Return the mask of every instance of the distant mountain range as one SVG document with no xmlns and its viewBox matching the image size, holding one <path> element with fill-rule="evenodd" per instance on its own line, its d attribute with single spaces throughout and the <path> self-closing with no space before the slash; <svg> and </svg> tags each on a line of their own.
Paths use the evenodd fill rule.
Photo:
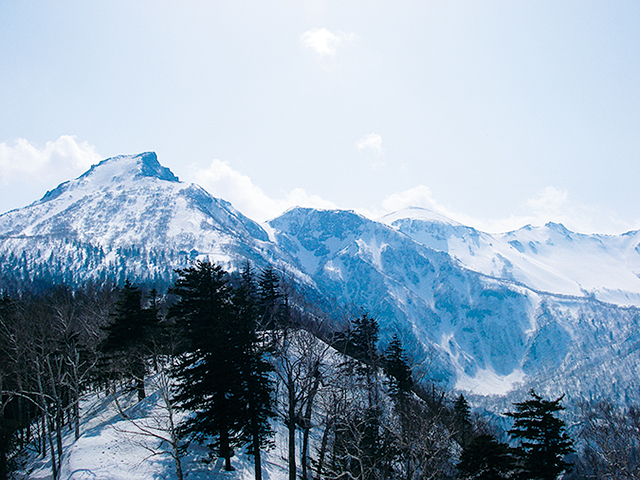
<svg viewBox="0 0 640 480">
<path fill-rule="evenodd" d="M 423 209 L 409 208 L 374 221 L 350 211 L 295 208 L 262 225 L 246 217 L 226 201 L 214 197 L 195 184 L 185 184 L 159 163 L 154 153 L 108 158 L 75 180 L 65 182 L 29 206 L 0 215 L 0 289 L 35 280 L 75 283 L 130 279 L 164 288 L 171 284 L 175 270 L 196 259 L 209 259 L 235 270 L 248 259 L 259 268 L 271 264 L 286 273 L 322 302 L 366 311 L 380 320 L 383 343 L 394 333 L 400 334 L 409 352 L 430 379 L 477 394 L 500 394 L 533 386 L 549 394 L 566 393 L 571 397 L 614 397 L 623 401 L 640 400 L 640 231 L 617 236 L 576 234 L 555 223 L 492 236 Z"/>
</svg>

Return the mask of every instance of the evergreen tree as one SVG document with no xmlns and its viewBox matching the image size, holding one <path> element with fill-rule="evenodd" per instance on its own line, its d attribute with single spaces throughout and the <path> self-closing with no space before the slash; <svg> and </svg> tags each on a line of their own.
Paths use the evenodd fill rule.
<svg viewBox="0 0 640 480">
<path fill-rule="evenodd" d="M 511 474 L 515 466 L 515 462 L 508 445 L 497 441 L 492 435 L 482 434 L 476 437 L 463 449 L 458 466 L 458 478 L 466 479 L 489 480 L 505 480 L 511 478 Z"/>
<path fill-rule="evenodd" d="M 235 320 L 238 327 L 238 339 L 242 344 L 241 359 L 241 374 L 245 381 L 247 412 L 247 424 L 245 428 L 243 438 L 249 445 L 249 452 L 254 458 L 255 476 L 256 480 L 261 480 L 262 476 L 261 455 L 261 450 L 270 446 L 273 433 L 268 420 L 276 415 L 273 409 L 273 383 L 269 376 L 273 369 L 266 359 L 268 352 L 265 339 L 261 338 L 258 330 L 259 316 L 257 298 L 257 290 L 251 265 L 247 262 L 243 271 L 240 285 L 233 291 L 233 304 Z"/>
<path fill-rule="evenodd" d="M 379 332 L 379 326 L 377 320 L 364 313 L 360 317 L 353 321 L 351 336 L 349 347 L 349 351 L 356 359 L 361 361 L 367 367 L 378 367 L 380 359 L 377 347 Z"/>
<path fill-rule="evenodd" d="M 261 328 L 270 329 L 281 327 L 286 323 L 288 315 L 285 300 L 280 288 L 280 283 L 277 272 L 270 264 L 262 270 L 258 282 L 258 304 L 257 306 L 261 321 Z"/>
<path fill-rule="evenodd" d="M 16 433 L 21 426 L 13 414 L 12 407 L 15 403 L 15 399 L 11 392 L 15 387 L 16 366 L 8 347 L 10 343 L 8 336 L 12 333 L 12 317 L 14 306 L 13 302 L 7 297 L 3 295 L 0 299 L 0 418 L 0 480 L 6 480 L 11 470 L 8 459 L 16 444 Z"/>
<path fill-rule="evenodd" d="M 198 261 L 194 266 L 178 271 L 179 276 L 170 292 L 180 297 L 178 302 L 169 309 L 169 316 L 176 319 L 177 325 L 184 337 L 184 350 L 172 373 L 178 384 L 175 399 L 178 408 L 194 412 L 180 427 L 181 434 L 202 442 L 209 436 L 216 437 L 212 446 L 225 461 L 225 470 L 232 470 L 231 461 L 233 448 L 243 446 L 242 431 L 247 416 L 244 387 L 242 383 L 238 361 L 238 353 L 242 347 L 236 343 L 238 333 L 233 322 L 233 312 L 230 290 L 226 273 L 219 265 Z"/>
<path fill-rule="evenodd" d="M 463 394 L 460 394 L 454 404 L 454 414 L 453 421 L 456 440 L 463 448 L 466 447 L 471 439 L 472 435 L 473 426 L 471 422 L 471 416 L 469 404 Z"/>
<path fill-rule="evenodd" d="M 379 328 L 378 321 L 365 313 L 353 321 L 349 339 L 348 350 L 355 360 L 345 364 L 349 371 L 365 381 L 364 387 L 367 395 L 367 405 L 356 406 L 344 420 L 344 424 L 336 430 L 337 440 L 337 455 L 349 458 L 344 463 L 345 472 L 349 471 L 351 477 L 362 479 L 372 479 L 382 474 L 387 453 L 384 449 L 385 440 L 382 431 L 382 415 L 383 411 L 380 398 L 378 375 L 378 370 L 383 362 L 377 347 L 378 342 Z"/>
<path fill-rule="evenodd" d="M 377 348 L 379 329 L 378 321 L 365 313 L 353 322 L 349 349 L 354 358 L 360 362 L 356 364 L 356 372 L 365 378 L 370 410 L 378 407 L 379 399 L 377 376 L 378 367 L 380 366 L 380 355 Z"/>
<path fill-rule="evenodd" d="M 555 415 L 564 409 L 561 403 L 563 397 L 553 400 L 546 400 L 541 397 L 532 389 L 530 393 L 531 399 L 526 401 L 514 404 L 516 411 L 505 414 L 514 419 L 513 427 L 509 432 L 510 436 L 519 442 L 516 454 L 520 461 L 520 469 L 519 478 L 530 480 L 554 480 L 571 465 L 563 461 L 566 455 L 574 451 L 572 447 L 572 441 L 565 431 L 565 423 Z"/>
<path fill-rule="evenodd" d="M 390 380 L 389 391 L 392 396 L 409 393 L 413 386 L 413 381 L 412 374 L 408 359 L 403 347 L 402 342 L 395 333 L 392 339 L 384 354 L 384 369 Z"/>
<path fill-rule="evenodd" d="M 102 329 L 108 334 L 100 345 L 100 350 L 109 357 L 109 362 L 117 368 L 121 366 L 126 376 L 132 378 L 135 382 L 139 400 L 145 399 L 144 381 L 147 371 L 146 358 L 150 355 L 151 339 L 158 324 L 157 312 L 155 308 L 143 309 L 141 304 L 142 296 L 139 289 L 126 280 L 112 315 L 112 322 Z"/>
</svg>

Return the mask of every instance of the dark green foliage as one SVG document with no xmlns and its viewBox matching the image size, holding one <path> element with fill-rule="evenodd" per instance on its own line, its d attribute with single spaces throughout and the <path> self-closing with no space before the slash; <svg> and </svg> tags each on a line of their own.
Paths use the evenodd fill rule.
<svg viewBox="0 0 640 480">
<path fill-rule="evenodd" d="M 458 477 L 464 479 L 491 480 L 502 480 L 509 479 L 515 467 L 515 460 L 509 447 L 505 444 L 497 441 L 493 436 L 486 434 L 482 434 L 475 437 L 463 450 L 458 467 Z"/>
<path fill-rule="evenodd" d="M 401 340 L 395 335 L 385 351 L 383 361 L 384 369 L 390 380 L 389 387 L 389 391 L 392 396 L 396 396 L 400 394 L 407 394 L 413 387 L 413 382 L 412 373 L 407 356 L 405 352 Z"/>
<path fill-rule="evenodd" d="M 350 353 L 357 359 L 369 366 L 377 366 L 380 358 L 377 347 L 379 332 L 379 326 L 377 320 L 369 316 L 365 313 L 353 322 L 350 346 Z"/>
<path fill-rule="evenodd" d="M 279 288 L 280 281 L 277 273 L 273 267 L 269 265 L 262 270 L 258 282 L 258 302 L 257 307 L 261 323 L 260 327 L 263 329 L 271 329 L 284 326 L 288 322 L 289 316 L 287 313 L 287 307 L 284 297 Z"/>
<path fill-rule="evenodd" d="M 454 434 L 456 440 L 463 448 L 466 447 L 471 439 L 473 432 L 473 426 L 471 420 L 471 416 L 469 404 L 463 394 L 461 393 L 454 404 L 453 420 Z"/>
<path fill-rule="evenodd" d="M 175 398 L 178 408 L 194 412 L 181 427 L 182 434 L 203 442 L 208 435 L 217 438 L 213 446 L 225 460 L 226 469 L 231 470 L 230 458 L 233 454 L 232 449 L 242 445 L 241 434 L 246 411 L 243 401 L 243 391 L 239 381 L 239 366 L 235 361 L 238 348 L 233 339 L 238 333 L 233 327 L 231 296 L 226 273 L 220 266 L 198 261 L 193 267 L 178 271 L 179 277 L 170 293 L 177 295 L 180 300 L 169 311 L 170 316 L 175 318 L 186 342 L 186 352 L 180 356 L 172 375 L 179 381 Z"/>
<path fill-rule="evenodd" d="M 272 386 L 269 376 L 271 369 L 265 358 L 266 352 L 257 330 L 259 318 L 253 278 L 250 269 L 246 268 L 239 286 L 234 292 L 229 286 L 227 273 L 219 266 L 206 262 L 198 262 L 192 267 L 178 271 L 179 276 L 171 292 L 179 297 L 178 302 L 170 308 L 169 313 L 184 336 L 185 348 L 172 374 L 179 381 L 175 398 L 180 409 L 194 412 L 181 427 L 182 434 L 201 441 L 214 436 L 214 447 L 225 461 L 225 469 L 232 470 L 230 460 L 234 449 L 249 443 L 251 452 L 257 460 L 256 477 L 260 476 L 259 457 L 260 449 L 268 446 L 271 435 L 268 420 L 272 415 Z"/>
<path fill-rule="evenodd" d="M 102 329 L 108 334 L 100 346 L 101 351 L 107 355 L 109 365 L 117 372 L 123 373 L 127 377 L 132 378 L 136 384 L 139 400 L 145 399 L 144 379 L 148 371 L 146 360 L 151 356 L 154 336 L 158 328 L 158 312 L 154 304 L 149 308 L 142 308 L 142 295 L 138 287 L 134 286 L 127 280 L 124 285 L 114 309 L 111 323 Z"/>
<path fill-rule="evenodd" d="M 555 415 L 564 409 L 561 403 L 563 397 L 553 400 L 546 400 L 541 397 L 532 389 L 530 393 L 531 399 L 526 401 L 514 404 L 516 411 L 505 414 L 514 419 L 513 427 L 509 432 L 510 436 L 520 443 L 515 451 L 519 461 L 519 470 L 518 478 L 541 480 L 554 480 L 570 466 L 564 461 L 564 457 L 573 451 L 572 442 L 566 431 L 564 422 Z"/>
<path fill-rule="evenodd" d="M 259 480 L 261 476 L 261 450 L 271 447 L 273 433 L 268 420 L 276 415 L 273 409 L 273 383 L 269 375 L 274 370 L 266 358 L 269 352 L 265 339 L 261 337 L 258 331 L 260 320 L 257 291 L 251 266 L 248 262 L 243 270 L 240 284 L 233 292 L 232 300 L 234 313 L 240 333 L 239 338 L 243 343 L 241 347 L 242 351 L 240 373 L 245 385 L 247 412 L 247 424 L 243 432 L 243 440 L 249 444 L 249 453 L 254 456 L 255 470 L 255 478 Z"/>
<path fill-rule="evenodd" d="M 359 362 L 347 362 L 347 364 L 351 363 L 350 368 L 355 368 L 355 372 L 365 380 L 368 399 L 368 405 L 370 409 L 374 409 L 378 407 L 379 401 L 379 394 L 378 369 L 381 365 L 381 357 L 378 351 L 377 345 L 378 341 L 379 327 L 377 320 L 365 314 L 353 321 L 348 353 Z"/>
<path fill-rule="evenodd" d="M 12 301 L 4 295 L 0 300 L 0 351 L 0 392 L 0 426 L 0 480 L 6 479 L 10 469 L 8 463 L 9 456 L 15 447 L 16 439 L 16 434 L 20 425 L 14 416 L 11 407 L 14 402 L 13 396 L 5 391 L 9 391 L 16 386 L 12 384 L 13 376 L 16 366 L 9 349 L 9 339 L 5 337 L 10 334 L 10 329 L 9 325 L 12 321 L 11 316 L 14 306 Z"/>
</svg>

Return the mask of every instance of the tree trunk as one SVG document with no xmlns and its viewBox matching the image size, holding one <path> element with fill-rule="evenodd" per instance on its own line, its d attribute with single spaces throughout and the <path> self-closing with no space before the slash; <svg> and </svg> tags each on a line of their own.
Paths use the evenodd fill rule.
<svg viewBox="0 0 640 480">
<path fill-rule="evenodd" d="M 7 480 L 7 457 L 6 452 L 4 449 L 0 450 L 0 480 Z"/>
<path fill-rule="evenodd" d="M 321 445 L 318 455 L 318 463 L 316 475 L 316 480 L 321 480 L 323 472 L 324 464 L 328 443 L 329 436 L 333 423 L 333 418 L 327 418 L 325 425 L 325 429 L 322 436 Z"/>
<path fill-rule="evenodd" d="M 58 480 L 58 463 L 56 458 L 56 454 L 54 442 L 51 434 L 52 432 L 53 426 L 52 424 L 53 422 L 48 414 L 45 414 L 47 421 L 45 422 L 46 430 L 46 436 L 49 442 L 49 447 L 51 454 L 52 476 L 53 480 Z"/>
<path fill-rule="evenodd" d="M 295 436 L 296 428 L 296 415 L 295 409 L 296 405 L 295 394 L 295 386 L 292 379 L 287 387 L 288 391 L 288 452 L 289 480 L 296 480 L 297 475 L 296 458 Z"/>
<path fill-rule="evenodd" d="M 229 432 L 227 428 L 221 428 L 220 433 L 220 450 L 219 454 L 225 461 L 225 471 L 233 471 L 234 469 L 231 464 L 231 454 L 229 442 Z"/>
<path fill-rule="evenodd" d="M 255 480 L 262 480 L 261 460 L 261 456 L 259 436 L 257 432 L 257 428 L 254 426 L 253 444 L 254 454 L 254 460 Z"/>
<path fill-rule="evenodd" d="M 313 401 L 318 391 L 321 378 L 318 369 L 318 365 L 316 365 L 312 387 L 307 398 L 307 402 L 305 407 L 303 433 L 303 439 L 301 456 L 302 480 L 308 480 L 308 458 L 309 440 L 313 409 Z"/>
<path fill-rule="evenodd" d="M 74 434 L 75 440 L 78 440 L 80 435 L 80 421 L 79 400 L 76 396 L 76 398 L 74 398 L 73 413 L 74 423 Z"/>
<path fill-rule="evenodd" d="M 146 397 L 145 387 L 143 378 L 140 378 L 136 379 L 136 388 L 138 396 L 138 400 L 141 401 L 145 399 Z"/>
</svg>

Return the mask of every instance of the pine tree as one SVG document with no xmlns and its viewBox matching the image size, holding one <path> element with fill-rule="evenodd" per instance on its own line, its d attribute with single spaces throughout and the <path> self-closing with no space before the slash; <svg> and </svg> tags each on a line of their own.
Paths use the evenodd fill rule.
<svg viewBox="0 0 640 480">
<path fill-rule="evenodd" d="M 543 399 L 532 389 L 530 393 L 531 399 L 526 401 L 514 404 L 516 411 L 505 414 L 514 419 L 513 427 L 509 432 L 510 436 L 519 442 L 516 454 L 520 461 L 520 468 L 519 479 L 554 480 L 571 465 L 563 461 L 566 455 L 574 451 L 572 447 L 572 441 L 565 431 L 565 423 L 555 415 L 565 408 L 561 405 L 562 397 L 552 401 Z"/>
<path fill-rule="evenodd" d="M 11 407 L 15 400 L 11 393 L 4 393 L 11 391 L 15 386 L 15 362 L 9 350 L 10 341 L 7 337 L 11 335 L 12 313 L 13 315 L 14 303 L 4 294 L 0 300 L 0 392 L 0 427 L 0 480 L 4 480 L 9 478 L 10 469 L 8 463 L 8 458 L 16 443 L 16 433 L 21 425 L 14 416 Z"/>
<path fill-rule="evenodd" d="M 158 324 L 157 309 L 143 309 L 141 304 L 142 296 L 138 288 L 126 280 L 113 314 L 111 324 L 103 328 L 107 335 L 100 345 L 100 350 L 109 357 L 109 363 L 116 365 L 124 361 L 124 374 L 133 379 L 136 385 L 139 401 L 145 398 L 144 380 L 147 373 L 146 359 L 150 353 L 151 339 Z"/>
<path fill-rule="evenodd" d="M 379 398 L 377 375 L 378 368 L 380 365 L 380 355 L 377 348 L 379 329 L 378 321 L 365 313 L 353 322 L 351 337 L 349 348 L 354 358 L 360 362 L 356 368 L 357 373 L 365 378 L 370 410 L 378 408 Z"/>
<path fill-rule="evenodd" d="M 453 419 L 455 436 L 457 441 L 463 448 L 466 447 L 471 439 L 473 427 L 471 421 L 471 416 L 469 404 L 463 394 L 460 394 L 454 404 L 454 415 Z"/>
<path fill-rule="evenodd" d="M 225 459 L 225 470 L 232 470 L 231 461 L 233 449 L 244 445 L 242 433 L 247 416 L 246 393 L 238 360 L 242 346 L 237 343 L 239 333 L 233 321 L 233 307 L 226 273 L 220 266 L 198 260 L 194 266 L 178 271 L 179 276 L 170 292 L 178 296 L 178 302 L 170 308 L 169 315 L 174 318 L 184 337 L 185 344 L 184 351 L 172 373 L 178 384 L 175 400 L 179 409 L 190 411 L 194 414 L 181 425 L 181 433 L 202 442 L 209 436 L 215 437 L 213 448 L 217 449 L 219 456 Z"/>
<path fill-rule="evenodd" d="M 458 478 L 466 479 L 489 480 L 505 480 L 511 478 L 511 474 L 515 466 L 515 462 L 508 445 L 497 441 L 492 435 L 482 434 L 476 437 L 464 448 L 457 466 L 458 470 Z"/>
<path fill-rule="evenodd" d="M 280 289 L 280 282 L 276 271 L 270 264 L 261 271 L 258 283 L 258 311 L 261 321 L 261 327 L 265 329 L 271 329 L 284 326 L 288 319 L 287 310 L 283 295 Z"/>
<path fill-rule="evenodd" d="M 273 369 L 266 359 L 268 352 L 265 339 L 261 338 L 258 330 L 259 316 L 257 298 L 257 291 L 251 265 L 247 262 L 243 271 L 240 284 L 233 292 L 234 319 L 237 323 L 238 339 L 242 346 L 241 359 L 242 363 L 241 372 L 245 382 L 247 411 L 247 425 L 244 431 L 243 439 L 249 444 L 249 452 L 254 458 L 255 480 L 261 480 L 262 476 L 261 455 L 261 450 L 271 446 L 271 438 L 273 433 L 268 420 L 276 415 L 273 409 L 273 383 L 269 376 Z"/>
<path fill-rule="evenodd" d="M 413 385 L 413 381 L 412 374 L 408 359 L 403 347 L 402 342 L 395 333 L 392 339 L 384 354 L 384 369 L 390 380 L 389 387 L 389 393 L 394 397 L 399 395 L 409 393 Z"/>
</svg>

